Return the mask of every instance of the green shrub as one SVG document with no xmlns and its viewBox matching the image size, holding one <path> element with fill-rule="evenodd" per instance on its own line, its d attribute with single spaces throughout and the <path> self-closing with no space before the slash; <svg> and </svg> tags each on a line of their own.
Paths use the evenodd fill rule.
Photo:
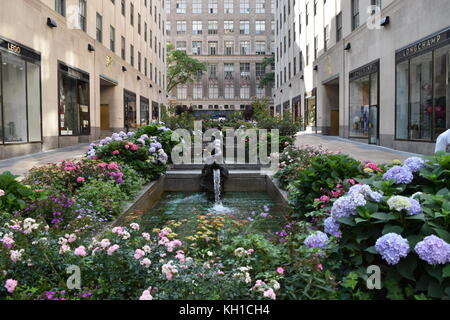
<svg viewBox="0 0 450 320">
<path fill-rule="evenodd" d="M 336 187 L 336 184 L 342 183 L 349 178 L 356 177 L 362 174 L 362 167 L 360 162 L 346 155 L 334 154 L 324 154 L 312 158 L 308 166 L 298 172 L 295 181 L 292 181 L 288 188 L 289 194 L 289 201 L 294 210 L 294 216 L 304 215 L 309 211 L 314 210 L 314 203 L 316 199 Z"/>
</svg>

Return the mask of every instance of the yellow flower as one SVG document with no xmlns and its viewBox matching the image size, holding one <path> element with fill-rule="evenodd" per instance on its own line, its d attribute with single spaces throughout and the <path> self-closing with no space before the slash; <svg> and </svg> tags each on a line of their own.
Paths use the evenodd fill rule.
<svg viewBox="0 0 450 320">
<path fill-rule="evenodd" d="M 373 171 L 373 170 L 369 168 L 365 168 L 364 171 L 366 173 L 372 173 Z"/>
<path fill-rule="evenodd" d="M 393 160 L 393 164 L 396 165 L 400 165 L 403 163 L 399 160 Z"/>
</svg>

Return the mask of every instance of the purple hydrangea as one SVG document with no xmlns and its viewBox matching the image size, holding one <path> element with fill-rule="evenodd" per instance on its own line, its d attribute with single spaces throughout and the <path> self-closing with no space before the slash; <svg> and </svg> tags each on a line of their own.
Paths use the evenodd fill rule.
<svg viewBox="0 0 450 320">
<path fill-rule="evenodd" d="M 424 166 L 425 168 L 425 162 L 422 158 L 416 157 L 412 157 L 405 160 L 404 165 L 405 168 L 414 173 L 420 171 Z"/>
<path fill-rule="evenodd" d="M 415 252 L 419 255 L 420 259 L 425 261 L 431 265 L 445 264 L 450 262 L 450 245 L 440 238 L 434 235 L 432 235 L 427 237 L 422 241 L 417 244 L 415 248 Z"/>
<path fill-rule="evenodd" d="M 362 194 L 358 193 L 354 193 L 347 196 L 342 197 L 335 201 L 331 210 L 332 217 L 336 220 L 343 217 L 348 217 L 352 216 L 356 214 L 356 209 L 361 206 L 366 206 L 367 202 Z"/>
<path fill-rule="evenodd" d="M 317 231 L 306 238 L 304 242 L 305 246 L 309 247 L 310 248 L 326 248 L 328 244 L 329 239 L 327 235 L 321 231 Z"/>
<path fill-rule="evenodd" d="M 336 236 L 340 235 L 340 223 L 331 217 L 328 217 L 324 222 L 324 230 L 327 234 Z"/>
<path fill-rule="evenodd" d="M 393 265 L 397 265 L 401 258 L 406 257 L 410 251 L 410 247 L 407 239 L 404 238 L 398 234 L 394 233 L 389 233 L 379 238 L 376 243 L 375 248 L 376 250 L 388 264 Z"/>
<path fill-rule="evenodd" d="M 348 193 L 350 195 L 357 193 L 363 194 L 362 195 L 367 199 L 374 200 L 372 201 L 380 202 L 383 196 L 383 192 L 376 192 L 372 190 L 370 186 L 363 184 L 359 184 L 351 187 Z"/>
<path fill-rule="evenodd" d="M 384 180 L 395 180 L 396 184 L 408 184 L 412 182 L 414 178 L 413 174 L 412 173 L 408 168 L 399 166 L 395 166 L 392 168 L 383 175 Z"/>
</svg>

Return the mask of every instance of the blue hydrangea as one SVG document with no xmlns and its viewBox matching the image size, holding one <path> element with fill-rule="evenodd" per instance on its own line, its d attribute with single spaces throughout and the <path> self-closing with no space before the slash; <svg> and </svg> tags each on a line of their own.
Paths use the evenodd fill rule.
<svg viewBox="0 0 450 320">
<path fill-rule="evenodd" d="M 407 239 L 405 239 L 398 234 L 394 233 L 389 233 L 379 238 L 376 243 L 375 248 L 376 250 L 389 265 L 395 265 L 399 263 L 400 259 L 406 257 L 410 251 L 410 247 Z"/>
<path fill-rule="evenodd" d="M 363 184 L 359 184 L 351 187 L 348 193 L 350 195 L 357 193 L 359 193 L 363 195 L 366 199 L 372 200 L 378 202 L 380 202 L 383 196 L 383 192 L 376 192 L 372 190 L 370 186 Z"/>
<path fill-rule="evenodd" d="M 425 162 L 422 158 L 416 157 L 412 157 L 405 160 L 404 165 L 405 168 L 414 173 L 420 171 L 424 166 L 425 168 Z"/>
<path fill-rule="evenodd" d="M 425 261 L 431 265 L 445 264 L 450 262 L 450 245 L 440 238 L 434 235 L 432 235 L 427 237 L 422 241 L 417 244 L 415 248 L 415 252 L 419 255 L 420 259 Z"/>
<path fill-rule="evenodd" d="M 305 246 L 309 247 L 310 248 L 326 248 L 328 244 L 329 240 L 328 236 L 324 233 L 320 231 L 317 231 L 306 238 L 304 242 Z"/>
<path fill-rule="evenodd" d="M 327 234 L 336 236 L 340 235 L 340 223 L 331 217 L 328 217 L 324 222 L 324 230 Z"/>
<path fill-rule="evenodd" d="M 402 196 L 392 196 L 387 202 L 388 205 L 391 210 L 394 210 L 399 212 L 404 211 L 406 211 L 409 216 L 417 215 L 422 213 L 422 209 L 420 203 L 416 200 L 415 199 Z"/>
<path fill-rule="evenodd" d="M 366 206 L 367 202 L 363 195 L 359 193 L 355 193 L 342 197 L 335 201 L 331 210 L 332 217 L 336 220 L 343 217 L 348 217 L 352 216 L 356 214 L 356 209 L 361 206 Z"/>
<path fill-rule="evenodd" d="M 414 178 L 413 174 L 412 173 L 408 168 L 399 166 L 395 166 L 392 168 L 383 175 L 384 180 L 395 180 L 396 184 L 408 184 L 412 182 Z"/>
</svg>

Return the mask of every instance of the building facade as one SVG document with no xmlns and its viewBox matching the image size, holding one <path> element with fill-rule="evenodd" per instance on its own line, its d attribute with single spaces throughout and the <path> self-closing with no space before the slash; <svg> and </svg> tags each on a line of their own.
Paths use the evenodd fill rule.
<svg viewBox="0 0 450 320">
<path fill-rule="evenodd" d="M 188 85 L 180 85 L 171 92 L 170 100 L 174 105 L 192 108 L 197 113 L 209 113 L 219 117 L 226 116 L 227 112 L 244 110 L 251 104 L 254 97 L 267 97 L 272 104 L 272 86 L 259 87 L 259 82 L 264 76 L 266 72 L 272 72 L 271 67 L 264 68 L 262 64 L 263 59 L 272 55 L 274 48 L 274 18 L 275 1 L 264 0 L 165 0 L 166 14 L 168 18 L 167 29 L 167 37 L 177 50 L 184 50 L 188 54 L 207 64 L 207 72 Z"/>
<path fill-rule="evenodd" d="M 0 0 L 0 119 L 0 158 L 7 158 L 95 140 L 116 130 L 130 130 L 158 118 L 160 105 L 168 102 L 165 89 L 165 14 L 163 1 L 157 0 Z"/>
<path fill-rule="evenodd" d="M 406 151 L 427 154 L 433 153 L 437 136 L 450 127 L 450 25 L 448 19 L 450 0 L 425 1 L 421 0 L 277 0 L 276 5 L 276 81 L 275 104 L 277 113 L 290 112 L 305 119 L 305 130 L 328 135 L 334 135 Z"/>
</svg>

